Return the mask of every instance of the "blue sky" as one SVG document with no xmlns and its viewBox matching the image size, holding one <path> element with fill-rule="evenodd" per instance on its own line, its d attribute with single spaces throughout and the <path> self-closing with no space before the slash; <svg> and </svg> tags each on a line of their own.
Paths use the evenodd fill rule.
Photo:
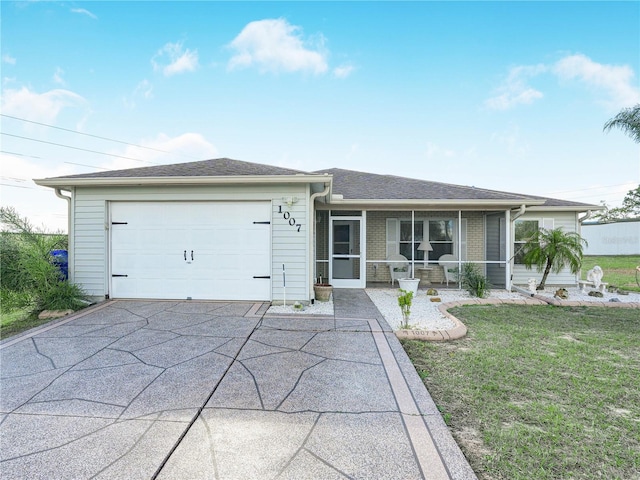
<svg viewBox="0 0 640 480">
<path fill-rule="evenodd" d="M 640 183 L 640 147 L 618 130 L 603 134 L 602 125 L 620 110 L 640 102 L 640 2 L 20 2 L 2 1 L 1 201 L 50 229 L 66 229 L 66 205 L 49 190 L 34 186 L 32 178 L 223 157 L 306 170 L 337 167 L 574 200 L 585 203 L 619 205 L 627 192 Z M 124 143 L 104 140 L 75 132 L 95 135 Z"/>
</svg>

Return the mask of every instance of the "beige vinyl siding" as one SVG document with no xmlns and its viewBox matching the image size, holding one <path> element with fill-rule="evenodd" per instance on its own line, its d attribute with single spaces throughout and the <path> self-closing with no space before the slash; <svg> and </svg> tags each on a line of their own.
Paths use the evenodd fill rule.
<svg viewBox="0 0 640 480">
<path fill-rule="evenodd" d="M 76 196 L 74 202 L 73 246 L 74 250 L 73 261 L 71 268 L 71 277 L 74 282 L 81 285 L 89 296 L 104 298 L 106 290 L 106 276 L 105 247 L 106 235 L 105 224 L 106 220 L 105 201 L 98 199 L 88 199 L 79 202 Z"/>
<path fill-rule="evenodd" d="M 576 232 L 578 227 L 577 217 L 574 212 L 530 212 L 518 218 L 518 220 L 538 220 L 539 227 L 548 226 L 548 220 L 553 220 L 553 228 L 561 228 L 566 232 Z M 541 279 L 543 272 L 538 273 L 535 267 L 528 271 L 524 265 L 513 265 L 513 278 L 512 283 L 516 285 L 526 285 L 529 278 L 534 278 L 538 281 Z M 550 286 L 575 285 L 578 277 L 565 268 L 559 274 L 550 273 L 547 280 L 546 284 Z M 513 224 L 511 238 L 513 239 Z M 513 242 L 510 248 L 513 249 Z"/>
<path fill-rule="evenodd" d="M 72 278 L 93 297 L 102 298 L 108 293 L 109 284 L 108 203 L 114 201 L 225 201 L 260 200 L 273 202 L 272 217 L 263 219 L 271 221 L 272 231 L 272 298 L 279 301 L 282 297 L 282 264 L 285 263 L 287 271 L 287 299 L 303 301 L 310 299 L 310 287 L 308 283 L 308 257 L 307 247 L 309 243 L 307 219 L 308 205 L 307 184 L 293 184 L 292 185 L 210 186 L 122 187 L 79 187 L 75 189 L 73 204 L 73 224 L 74 245 Z M 300 233 L 277 211 L 281 204 L 283 211 L 288 210 L 300 226 Z M 283 198 L 297 197 L 297 201 L 289 208 Z"/>
<path fill-rule="evenodd" d="M 284 263 L 286 278 L 286 300 L 297 300 L 306 301 L 310 298 L 308 282 L 309 276 L 308 270 L 309 266 L 307 249 L 309 244 L 308 239 L 308 227 L 306 219 L 308 215 L 308 206 L 305 194 L 298 194 L 299 201 L 289 206 L 282 200 L 281 196 L 273 202 L 272 219 L 272 299 L 277 302 L 281 301 L 285 295 L 282 271 Z M 289 214 L 285 220 L 285 211 Z M 291 226 L 292 219 L 296 221 Z M 298 223 L 301 231 L 298 231 Z"/>
</svg>

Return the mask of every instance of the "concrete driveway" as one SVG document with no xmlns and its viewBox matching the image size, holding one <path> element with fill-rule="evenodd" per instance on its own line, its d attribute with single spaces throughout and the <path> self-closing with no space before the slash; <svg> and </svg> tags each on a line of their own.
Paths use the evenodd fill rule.
<svg viewBox="0 0 640 480">
<path fill-rule="evenodd" d="M 0 450 L 0 476 L 7 479 L 86 479 L 90 478 L 145 479 L 334 479 L 353 478 L 418 479 L 475 478 L 397 340 L 363 292 L 335 292 L 335 317 L 266 317 L 267 304 L 203 302 L 113 301 L 1 343 Z"/>
</svg>

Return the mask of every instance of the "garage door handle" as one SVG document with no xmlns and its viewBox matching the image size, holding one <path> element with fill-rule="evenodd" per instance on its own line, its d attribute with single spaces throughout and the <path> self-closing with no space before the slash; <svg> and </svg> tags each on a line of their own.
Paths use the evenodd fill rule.
<svg viewBox="0 0 640 480">
<path fill-rule="evenodd" d="M 192 249 L 191 254 L 191 259 L 193 262 L 194 258 L 194 254 Z"/>
<path fill-rule="evenodd" d="M 270 276 L 253 276 L 254 279 L 269 279 L 272 277 Z"/>
<path fill-rule="evenodd" d="M 187 252 L 188 251 L 184 250 L 184 259 L 186 262 L 187 258 Z"/>
</svg>

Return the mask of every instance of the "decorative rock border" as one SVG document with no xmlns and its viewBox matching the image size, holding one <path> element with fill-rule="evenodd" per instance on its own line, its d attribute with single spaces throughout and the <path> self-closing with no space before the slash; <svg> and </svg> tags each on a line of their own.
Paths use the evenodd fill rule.
<svg viewBox="0 0 640 480">
<path fill-rule="evenodd" d="M 548 305 L 564 307 L 579 306 L 594 307 L 617 308 L 640 308 L 640 303 L 636 302 L 591 302 L 562 300 L 555 298 L 551 298 L 539 295 L 534 295 L 519 299 L 503 299 L 493 298 L 483 299 L 477 298 L 461 300 L 441 304 L 438 308 L 440 312 L 454 323 L 455 327 L 445 330 L 399 330 L 394 332 L 397 338 L 405 340 L 445 341 L 458 339 L 464 337 L 467 332 L 467 328 L 461 321 L 451 314 L 448 310 L 455 307 L 467 305 L 488 305 L 505 304 L 528 305 Z"/>
</svg>

